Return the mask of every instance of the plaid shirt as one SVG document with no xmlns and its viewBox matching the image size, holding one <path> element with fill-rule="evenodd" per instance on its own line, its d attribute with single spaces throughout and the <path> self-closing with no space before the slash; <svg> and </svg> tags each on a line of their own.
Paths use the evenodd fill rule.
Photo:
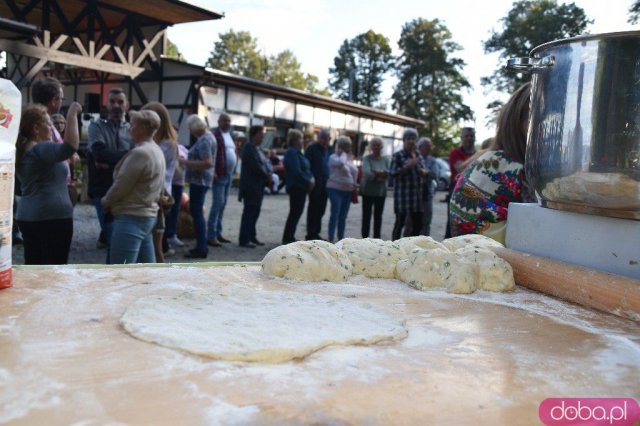
<svg viewBox="0 0 640 426">
<path fill-rule="evenodd" d="M 420 163 L 408 172 L 402 174 L 401 170 L 405 165 L 412 158 L 409 152 L 403 149 L 393 155 L 390 174 L 393 178 L 394 186 L 394 210 L 395 214 L 402 213 L 423 212 L 424 208 L 422 200 L 422 179 L 416 170 Z"/>
</svg>

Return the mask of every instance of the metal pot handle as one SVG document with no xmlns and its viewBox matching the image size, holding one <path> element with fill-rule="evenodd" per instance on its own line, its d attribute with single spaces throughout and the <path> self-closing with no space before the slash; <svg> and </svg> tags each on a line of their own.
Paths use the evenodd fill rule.
<svg viewBox="0 0 640 426">
<path fill-rule="evenodd" d="M 525 57 L 521 58 L 512 58 L 508 59 L 506 67 L 507 69 L 521 71 L 532 72 L 534 73 L 543 71 L 551 67 L 555 64 L 555 56 L 544 56 L 546 57 L 538 58 Z"/>
</svg>

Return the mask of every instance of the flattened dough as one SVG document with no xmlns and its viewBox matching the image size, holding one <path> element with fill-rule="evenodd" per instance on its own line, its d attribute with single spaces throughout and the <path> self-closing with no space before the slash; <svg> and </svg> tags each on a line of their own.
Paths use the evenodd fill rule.
<svg viewBox="0 0 640 426">
<path fill-rule="evenodd" d="M 149 296 L 139 299 L 129 306 L 120 321 L 125 330 L 141 340 L 221 360 L 277 363 L 304 357 L 329 345 L 374 344 L 383 341 L 401 340 L 407 336 L 407 329 L 400 319 L 353 299 L 288 292 L 236 289 L 228 292 L 190 292 L 175 296 Z"/>
<path fill-rule="evenodd" d="M 301 241 L 279 246 L 269 251 L 262 261 L 262 269 L 265 274 L 282 278 L 316 282 L 321 281 L 345 281 L 353 274 L 353 266 L 347 255 L 331 243 L 319 240 Z"/>
<path fill-rule="evenodd" d="M 339 241 L 336 246 L 344 252 L 349 258 L 353 266 L 353 272 L 372 278 L 388 278 L 392 279 L 396 277 L 396 265 L 398 261 L 406 257 L 405 253 L 398 245 L 393 242 L 379 239 L 368 238 L 362 239 L 346 238 Z"/>
</svg>

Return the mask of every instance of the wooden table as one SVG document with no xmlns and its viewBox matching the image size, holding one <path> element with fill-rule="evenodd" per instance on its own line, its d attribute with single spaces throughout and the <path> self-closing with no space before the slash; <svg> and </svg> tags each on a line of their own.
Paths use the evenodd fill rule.
<svg viewBox="0 0 640 426">
<path fill-rule="evenodd" d="M 267 278 L 257 266 L 226 266 L 205 267 L 175 266 L 161 267 L 16 268 L 13 287 L 0 292 L 0 422 L 19 425 L 96 424 L 354 424 L 525 425 L 538 424 L 538 405 L 547 397 L 629 397 L 640 400 L 640 323 L 582 308 L 521 288 L 509 295 L 480 292 L 470 296 L 453 296 L 438 290 L 422 293 L 394 280 L 375 280 L 357 276 L 347 283 L 301 283 Z M 237 286 L 341 296 L 366 302 L 406 320 L 409 338 L 394 344 L 326 348 L 300 361 L 272 365 L 266 364 L 216 361 L 137 340 L 122 330 L 118 320 L 128 305 L 138 298 L 153 294 L 179 294 L 188 290 Z"/>
</svg>

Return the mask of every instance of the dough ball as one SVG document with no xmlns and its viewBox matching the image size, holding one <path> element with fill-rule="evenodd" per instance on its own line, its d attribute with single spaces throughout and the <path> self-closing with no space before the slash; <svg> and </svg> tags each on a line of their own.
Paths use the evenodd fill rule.
<svg viewBox="0 0 640 426">
<path fill-rule="evenodd" d="M 477 287 L 477 267 L 474 263 L 455 253 L 444 249 L 437 249 L 427 250 L 416 248 L 410 253 L 408 258 L 397 262 L 397 273 L 400 280 L 419 290 L 436 287 L 445 287 L 449 293 L 465 294 L 474 292 Z"/>
<path fill-rule="evenodd" d="M 269 251 L 262 261 L 262 269 L 265 274 L 282 278 L 316 282 L 321 281 L 345 281 L 353 274 L 353 266 L 348 257 L 332 243 L 319 240 L 301 241 L 279 246 Z"/>
<path fill-rule="evenodd" d="M 408 255 L 414 248 L 419 248 L 427 250 L 436 249 L 436 248 L 441 249 L 448 250 L 443 244 L 439 242 L 428 236 L 414 236 L 412 237 L 407 237 L 396 240 L 395 243 Z"/>
<path fill-rule="evenodd" d="M 485 248 L 471 246 L 467 246 L 457 250 L 456 254 L 476 264 L 478 268 L 477 281 L 477 288 L 485 290 L 499 292 L 510 291 L 515 288 L 515 282 L 511 265 L 503 259 L 490 250 Z"/>
<path fill-rule="evenodd" d="M 459 249 L 463 248 L 469 245 L 477 247 L 487 248 L 494 247 L 504 247 L 502 244 L 496 241 L 491 238 L 478 234 L 468 234 L 447 239 L 443 240 L 442 244 L 450 250 L 454 252 Z"/>
<path fill-rule="evenodd" d="M 398 261 L 406 257 L 405 252 L 394 242 L 377 239 L 367 238 L 363 239 L 345 238 L 336 243 L 336 247 L 342 250 L 349 258 L 353 266 L 353 272 L 372 278 L 388 278 L 392 279 L 396 277 L 396 265 Z"/>
</svg>

